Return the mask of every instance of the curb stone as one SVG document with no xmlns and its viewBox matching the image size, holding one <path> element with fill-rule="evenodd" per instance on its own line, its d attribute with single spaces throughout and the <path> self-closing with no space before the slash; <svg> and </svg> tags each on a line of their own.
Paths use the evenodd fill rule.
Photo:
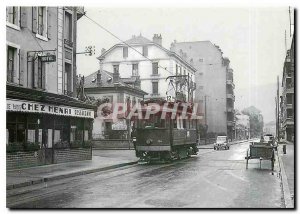
<svg viewBox="0 0 300 214">
<path fill-rule="evenodd" d="M 292 203 L 291 196 L 288 184 L 287 178 L 284 167 L 281 157 L 282 156 L 278 154 L 278 158 L 280 163 L 281 179 L 283 191 L 285 204 L 286 208 L 294 208 L 293 201 Z"/>
<path fill-rule="evenodd" d="M 67 178 L 74 177 L 82 175 L 89 174 L 97 172 L 109 170 L 135 164 L 139 162 L 138 161 L 134 161 L 132 162 L 122 163 L 120 164 L 109 166 L 101 168 L 87 169 L 89 170 L 80 171 L 67 174 L 46 177 L 39 179 L 31 181 L 22 182 L 22 183 L 8 185 L 6 186 L 6 190 L 10 190 L 19 188 L 33 185 L 38 184 L 45 182 L 57 180 Z"/>
</svg>

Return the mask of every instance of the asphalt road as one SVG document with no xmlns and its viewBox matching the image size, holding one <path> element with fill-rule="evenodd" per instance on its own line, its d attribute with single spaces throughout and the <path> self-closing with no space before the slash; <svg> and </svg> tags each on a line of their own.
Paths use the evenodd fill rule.
<svg viewBox="0 0 300 214">
<path fill-rule="evenodd" d="M 262 169 L 259 169 L 259 160 L 250 160 L 248 169 L 246 170 L 244 159 L 249 143 L 231 145 L 230 150 L 215 151 L 210 149 L 206 149 L 200 150 L 200 154 L 184 160 L 176 161 L 170 164 L 142 165 L 135 165 L 108 171 L 90 174 L 86 175 L 13 190 L 7 192 L 7 206 L 14 208 L 279 208 L 283 207 L 282 194 L 280 186 L 280 181 L 276 172 L 276 162 L 274 174 L 270 169 L 271 165 L 269 161 L 263 161 Z"/>
</svg>

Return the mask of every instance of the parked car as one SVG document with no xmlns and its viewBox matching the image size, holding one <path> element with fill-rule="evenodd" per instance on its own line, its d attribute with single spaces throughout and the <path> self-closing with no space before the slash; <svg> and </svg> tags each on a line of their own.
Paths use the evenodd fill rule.
<svg viewBox="0 0 300 214">
<path fill-rule="evenodd" d="M 224 148 L 225 150 L 230 148 L 230 146 L 227 136 L 218 136 L 216 142 L 214 144 L 214 150 L 218 150 Z"/>
</svg>

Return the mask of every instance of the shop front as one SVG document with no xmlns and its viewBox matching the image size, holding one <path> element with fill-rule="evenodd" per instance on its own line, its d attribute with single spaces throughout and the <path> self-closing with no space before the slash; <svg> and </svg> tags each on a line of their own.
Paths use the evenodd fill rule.
<svg viewBox="0 0 300 214">
<path fill-rule="evenodd" d="M 6 105 L 6 137 L 7 159 L 7 169 L 16 168 L 73 161 L 87 159 L 91 159 L 91 146 L 92 128 L 94 116 L 94 106 L 85 104 L 77 100 L 69 98 L 64 100 L 65 96 L 43 92 L 42 99 L 29 100 L 27 99 L 16 99 L 15 93 L 7 94 Z"/>
</svg>

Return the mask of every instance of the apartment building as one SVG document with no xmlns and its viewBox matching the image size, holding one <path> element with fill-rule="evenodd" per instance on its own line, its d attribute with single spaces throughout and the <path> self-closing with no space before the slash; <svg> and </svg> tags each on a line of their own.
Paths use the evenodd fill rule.
<svg viewBox="0 0 300 214">
<path fill-rule="evenodd" d="M 77 32 L 76 28 L 77 20 L 83 16 L 84 12 L 83 7 L 41 7 L 6 7 L 6 58 L 7 62 L 6 89 L 6 112 L 7 122 L 6 126 L 7 138 L 7 145 L 33 143 L 38 143 L 40 148 L 49 149 L 54 148 L 56 144 L 71 143 L 75 141 L 84 141 L 89 139 L 91 135 L 91 126 L 94 116 L 94 106 L 88 105 L 74 98 L 76 94 L 76 42 Z"/>
<path fill-rule="evenodd" d="M 284 139 L 287 141 L 294 142 L 295 132 L 294 126 L 295 116 L 295 101 L 294 94 L 295 72 L 295 57 L 294 34 L 293 36 L 290 50 L 287 51 L 286 57 L 284 63 L 283 69 L 282 84 L 282 95 L 280 96 L 281 100 L 280 102 L 281 118 L 281 128 L 284 135 Z"/>
<path fill-rule="evenodd" d="M 140 89 L 144 91 L 149 95 L 145 95 L 145 99 L 158 98 L 170 100 L 174 100 L 193 101 L 196 87 L 195 82 L 195 76 L 196 70 L 191 63 L 188 63 L 185 59 L 174 52 L 168 50 L 162 46 L 162 35 L 154 34 L 152 41 L 146 38 L 141 35 L 137 36 L 132 36 L 132 38 L 122 43 L 117 44 L 107 50 L 103 50 L 102 54 L 98 58 L 101 67 L 105 70 L 114 74 L 114 75 L 140 82 Z"/>
<path fill-rule="evenodd" d="M 213 44 L 209 41 L 181 42 L 174 41 L 171 45 L 171 50 L 182 56 L 188 56 L 188 61 L 193 63 L 194 67 L 197 69 L 196 78 L 196 83 L 197 87 L 195 93 L 195 102 L 197 102 L 201 105 L 202 114 L 204 114 L 204 125 L 207 125 L 207 132 L 210 132 L 218 134 L 227 134 L 228 138 L 234 139 L 234 129 L 235 125 L 234 112 L 234 104 L 235 100 L 234 91 L 235 86 L 233 80 L 233 70 L 230 66 L 230 59 L 223 57 L 223 53 L 219 46 Z"/>
</svg>

